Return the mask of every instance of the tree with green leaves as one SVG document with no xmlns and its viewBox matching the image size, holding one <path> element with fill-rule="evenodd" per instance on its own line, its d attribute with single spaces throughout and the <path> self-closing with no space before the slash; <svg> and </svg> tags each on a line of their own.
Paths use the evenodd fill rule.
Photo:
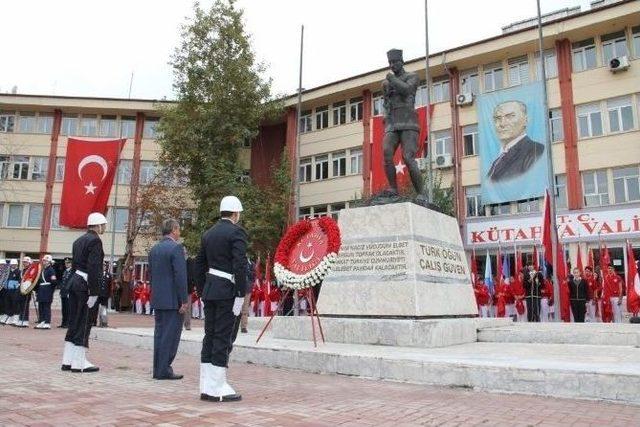
<svg viewBox="0 0 640 427">
<path fill-rule="evenodd" d="M 216 0 L 206 11 L 197 2 L 194 6 L 194 16 L 182 28 L 180 45 L 176 49 L 171 61 L 174 71 L 174 88 L 177 98 L 176 103 L 162 107 L 162 116 L 159 126 L 160 161 L 162 166 L 184 175 L 196 206 L 193 225 L 184 231 L 185 242 L 192 251 L 199 246 L 201 234 L 213 224 L 218 214 L 218 202 L 226 195 L 245 196 L 245 220 L 250 236 L 253 232 L 252 226 L 260 221 L 252 221 L 253 211 L 265 207 L 253 204 L 263 201 L 259 190 L 241 179 L 244 171 L 238 157 L 244 140 L 252 140 L 258 133 L 260 123 L 281 114 L 281 105 L 273 100 L 270 80 L 264 77 L 265 67 L 257 63 L 242 21 L 243 11 L 235 6 L 235 0 Z M 269 211 L 266 216 L 277 215 Z"/>
</svg>

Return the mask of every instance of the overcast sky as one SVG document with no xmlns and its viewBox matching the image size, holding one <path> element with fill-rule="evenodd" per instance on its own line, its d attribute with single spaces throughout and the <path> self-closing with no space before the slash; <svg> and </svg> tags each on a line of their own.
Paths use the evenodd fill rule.
<svg viewBox="0 0 640 427">
<path fill-rule="evenodd" d="M 9 92 L 15 84 L 19 93 L 115 97 L 127 97 L 132 71 L 134 75 L 131 97 L 152 99 L 173 98 L 170 56 L 178 42 L 180 26 L 191 13 L 193 2 L 189 0 L 160 1 L 156 0 L 22 0 L 2 3 L 2 22 L 0 32 L 4 52 L 0 66 L 0 92 Z M 309 88 L 385 66 L 385 52 L 392 47 L 404 49 L 406 60 L 424 55 L 424 0 L 238 0 L 238 5 L 245 10 L 245 24 L 258 58 L 268 66 L 268 77 L 272 77 L 274 94 L 288 94 L 297 90 L 300 25 L 305 24 L 305 43 L 303 87 Z M 432 53 L 500 34 L 502 26 L 536 15 L 536 0 L 429 0 L 430 49 Z M 589 8 L 589 0 L 541 0 L 543 13 L 579 4 L 583 11 Z M 203 0 L 202 5 L 209 6 L 212 0 Z"/>
</svg>

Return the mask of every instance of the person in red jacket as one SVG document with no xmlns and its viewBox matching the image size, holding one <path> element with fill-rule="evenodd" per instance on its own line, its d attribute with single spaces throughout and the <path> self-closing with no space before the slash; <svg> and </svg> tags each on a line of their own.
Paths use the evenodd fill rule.
<svg viewBox="0 0 640 427">
<path fill-rule="evenodd" d="M 622 311 L 621 307 L 622 303 L 623 287 L 624 280 L 615 272 L 613 265 L 609 265 L 607 273 L 604 276 L 604 287 L 603 298 L 608 298 L 610 303 L 613 316 L 613 322 L 618 323 L 622 323 Z"/>
<path fill-rule="evenodd" d="M 137 314 L 143 314 L 142 293 L 142 285 L 140 281 L 138 281 L 135 285 L 133 291 L 133 297 L 135 312 Z"/>
<path fill-rule="evenodd" d="M 587 317 L 586 321 L 591 322 L 600 322 L 600 310 L 598 306 L 602 291 L 600 282 L 594 273 L 592 267 L 588 266 L 584 270 L 584 279 L 587 281 L 588 287 Z"/>
<path fill-rule="evenodd" d="M 509 286 L 504 279 L 499 281 L 495 288 L 496 313 L 496 317 L 505 317 L 507 314 L 507 302 L 510 292 Z"/>
<path fill-rule="evenodd" d="M 489 309 L 488 311 L 490 294 L 489 293 L 488 288 L 485 284 L 483 278 L 478 278 L 474 286 L 474 291 L 479 314 L 479 316 L 484 318 L 489 317 Z"/>
<path fill-rule="evenodd" d="M 524 272 L 520 271 L 518 274 L 515 281 L 511 284 L 511 289 L 515 302 L 516 317 L 518 322 L 527 322 L 526 307 L 524 300 L 525 296 L 525 292 L 523 284 L 524 282 Z"/>
</svg>

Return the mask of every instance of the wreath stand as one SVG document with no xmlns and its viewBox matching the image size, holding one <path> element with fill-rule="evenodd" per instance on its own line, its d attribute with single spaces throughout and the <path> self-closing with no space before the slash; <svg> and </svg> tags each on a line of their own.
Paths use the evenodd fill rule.
<svg viewBox="0 0 640 427">
<path fill-rule="evenodd" d="M 305 289 L 309 302 L 311 310 L 310 318 L 311 320 L 313 341 L 314 343 L 314 348 L 317 348 L 316 330 L 315 325 L 314 318 L 316 319 L 319 331 L 319 333 L 323 343 L 325 343 L 325 339 L 315 299 L 314 293 L 311 287 Z M 280 310 L 284 302 L 291 292 L 292 288 L 287 288 L 286 292 L 282 296 L 275 311 L 271 315 L 268 321 L 260 333 L 255 342 L 258 343 L 263 335 L 270 325 L 273 319 Z"/>
</svg>

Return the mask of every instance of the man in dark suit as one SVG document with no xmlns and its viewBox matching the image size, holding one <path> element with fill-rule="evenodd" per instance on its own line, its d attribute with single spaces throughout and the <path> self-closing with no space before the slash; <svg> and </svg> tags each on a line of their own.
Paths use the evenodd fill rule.
<svg viewBox="0 0 640 427">
<path fill-rule="evenodd" d="M 221 402 L 226 401 L 240 400 L 241 398 L 227 382 L 227 371 L 229 356 L 232 346 L 232 338 L 235 324 L 238 320 L 247 290 L 247 233 L 238 223 L 243 208 L 239 199 L 233 196 L 227 196 L 222 199 L 220 206 L 220 220 L 203 235 L 199 254 L 196 258 L 196 264 L 198 292 L 204 302 L 205 320 L 205 335 L 201 355 L 200 391 L 202 400 Z"/>
<path fill-rule="evenodd" d="M 154 344 L 153 379 L 168 379 L 173 380 L 182 379 L 184 375 L 178 375 L 174 373 L 171 365 L 176 355 L 182 330 L 183 315 L 187 306 L 187 280 L 186 263 L 183 246 L 177 241 L 180 237 L 180 225 L 175 219 L 166 219 L 162 225 L 162 233 L 163 237 L 151 250 L 149 254 L 149 269 L 152 288 L 151 303 L 155 316 Z"/>
<path fill-rule="evenodd" d="M 501 141 L 501 153 L 493 162 L 487 176 L 493 182 L 505 181 L 516 178 L 526 173 L 543 154 L 545 149 L 544 145 L 532 140 L 526 135 L 527 117 L 527 109 L 525 104 L 519 101 L 507 101 L 496 106 L 493 117 L 497 136 Z"/>
</svg>

